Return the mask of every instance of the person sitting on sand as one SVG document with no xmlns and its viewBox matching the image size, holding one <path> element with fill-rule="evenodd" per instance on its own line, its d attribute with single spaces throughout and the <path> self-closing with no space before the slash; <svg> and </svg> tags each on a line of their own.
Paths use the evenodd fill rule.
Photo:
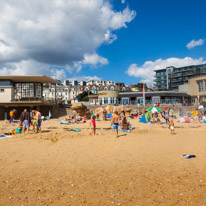
<svg viewBox="0 0 206 206">
<path fill-rule="evenodd" d="M 122 130 L 128 130 L 129 128 L 129 124 L 131 123 L 127 122 L 127 120 L 125 116 L 122 121 Z"/>
<path fill-rule="evenodd" d="M 117 110 L 112 118 L 111 124 L 114 125 L 113 128 L 115 131 L 116 136 L 118 139 L 118 133 L 119 119 L 118 113 Z"/>
<path fill-rule="evenodd" d="M 95 115 L 93 115 L 90 123 L 90 128 L 92 124 L 93 135 L 95 135 L 96 131 L 96 124 L 95 117 L 96 119 Z"/>
<path fill-rule="evenodd" d="M 169 127 L 171 131 L 171 134 L 175 134 L 174 131 L 174 123 L 172 119 L 169 124 Z"/>
</svg>

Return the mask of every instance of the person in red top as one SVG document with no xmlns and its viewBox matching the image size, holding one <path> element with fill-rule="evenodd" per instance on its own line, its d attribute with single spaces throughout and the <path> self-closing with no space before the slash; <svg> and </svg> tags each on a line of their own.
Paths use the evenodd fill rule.
<svg viewBox="0 0 206 206">
<path fill-rule="evenodd" d="M 161 106 L 160 105 L 160 103 L 158 101 L 157 107 Z"/>
<path fill-rule="evenodd" d="M 93 135 L 95 135 L 96 131 L 96 126 L 95 115 L 93 115 L 90 123 L 90 128 L 92 126 L 93 131 Z"/>
</svg>

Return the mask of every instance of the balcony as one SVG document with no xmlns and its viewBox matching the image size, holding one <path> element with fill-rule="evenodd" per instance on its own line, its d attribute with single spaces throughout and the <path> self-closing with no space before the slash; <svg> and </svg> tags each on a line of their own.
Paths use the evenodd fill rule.
<svg viewBox="0 0 206 206">
<path fill-rule="evenodd" d="M 193 76 L 195 74 L 193 73 L 188 73 L 184 74 L 184 76 Z"/>
<path fill-rule="evenodd" d="M 179 82 L 183 81 L 183 79 L 173 79 L 172 82 Z"/>
<path fill-rule="evenodd" d="M 175 74 L 172 76 L 173 78 L 182 77 L 182 73 L 177 73 L 179 74 Z"/>
</svg>

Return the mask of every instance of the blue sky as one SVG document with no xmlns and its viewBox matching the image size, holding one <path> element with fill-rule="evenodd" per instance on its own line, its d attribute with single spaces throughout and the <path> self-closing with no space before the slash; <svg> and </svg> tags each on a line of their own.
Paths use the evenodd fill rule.
<svg viewBox="0 0 206 206">
<path fill-rule="evenodd" d="M 141 78 L 128 76 L 125 72 L 130 65 L 136 63 L 139 67 L 146 61 L 154 61 L 159 58 L 163 59 L 172 58 L 170 57 L 183 58 L 187 57 L 196 58 L 205 57 L 206 48 L 206 44 L 194 48 L 189 50 L 186 46 L 193 39 L 197 40 L 206 38 L 206 14 L 205 16 L 206 1 L 202 0 L 146 0 L 142 1 L 134 0 L 127 0 L 125 4 L 122 4 L 121 1 L 115 0 L 113 1 L 114 9 L 120 10 L 127 6 L 132 10 L 136 10 L 136 17 L 131 22 L 127 24 L 127 28 L 122 28 L 116 32 L 118 39 L 109 45 L 102 45 L 97 51 L 100 55 L 105 57 L 109 60 L 109 64 L 96 69 L 84 68 L 80 73 L 80 75 L 86 75 L 89 71 L 90 75 L 95 75 L 109 80 L 112 79 L 116 81 L 124 82 L 127 84 L 139 82 Z"/>
<path fill-rule="evenodd" d="M 126 84 L 137 83 L 141 81 L 152 85 L 154 73 L 154 69 L 160 69 L 169 66 L 182 66 L 205 63 L 206 42 L 206 17 L 205 12 L 206 4 L 206 0 L 88 0 L 63 0 L 59 1 L 55 0 L 27 0 L 27 4 L 22 0 L 16 1 L 2 1 L 0 9 L 0 75 L 38 75 L 42 74 L 59 79 L 79 79 L 88 80 L 92 78 L 100 78 L 106 80 L 113 80 L 117 82 L 125 82 Z"/>
</svg>

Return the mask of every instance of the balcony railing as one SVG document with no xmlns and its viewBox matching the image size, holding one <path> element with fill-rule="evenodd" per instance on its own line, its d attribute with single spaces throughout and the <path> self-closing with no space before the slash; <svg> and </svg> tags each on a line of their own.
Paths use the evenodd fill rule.
<svg viewBox="0 0 206 206">
<path fill-rule="evenodd" d="M 23 97 L 16 99 L 15 98 L 11 101 L 14 102 L 21 102 L 24 101 L 22 102 L 27 101 L 33 102 L 31 101 L 37 101 L 44 102 L 44 98 L 42 97 Z"/>
</svg>

